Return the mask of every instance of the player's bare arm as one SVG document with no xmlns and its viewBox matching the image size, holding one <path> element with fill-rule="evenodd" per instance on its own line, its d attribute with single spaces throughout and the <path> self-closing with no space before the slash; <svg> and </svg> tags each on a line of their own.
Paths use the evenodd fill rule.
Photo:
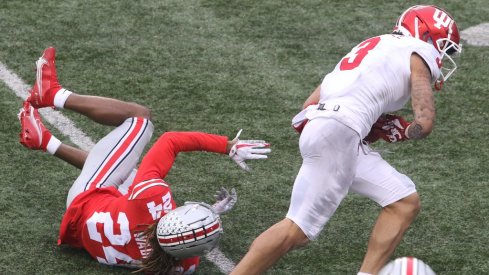
<svg viewBox="0 0 489 275">
<path fill-rule="evenodd" d="M 409 139 L 420 139 L 429 135 L 433 128 L 435 117 L 435 106 L 433 92 L 431 86 L 431 74 L 428 67 L 420 56 L 416 54 L 412 54 L 411 59 L 411 99 L 414 116 L 414 120 L 410 126 L 408 127 L 406 132 Z"/>
<path fill-rule="evenodd" d="M 313 104 L 317 104 L 319 102 L 320 96 L 321 85 L 318 85 L 316 89 L 313 92 L 306 100 L 303 105 L 303 109 L 304 109 L 308 106 Z"/>
</svg>

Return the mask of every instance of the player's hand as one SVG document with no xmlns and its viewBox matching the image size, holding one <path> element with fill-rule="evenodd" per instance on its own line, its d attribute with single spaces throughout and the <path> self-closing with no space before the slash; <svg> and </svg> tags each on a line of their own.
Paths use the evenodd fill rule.
<svg viewBox="0 0 489 275">
<path fill-rule="evenodd" d="M 400 116 L 391 114 L 383 114 L 376 122 L 373 127 L 383 140 L 392 143 L 396 142 L 405 141 L 409 139 L 406 134 L 406 131 L 410 123 Z"/>
<path fill-rule="evenodd" d="M 251 159 L 267 159 L 267 154 L 271 152 L 270 145 L 262 140 L 239 140 L 239 137 L 242 131 L 242 128 L 231 142 L 231 143 L 235 144 L 231 148 L 229 152 L 229 156 L 237 163 L 239 167 L 246 171 L 251 171 L 251 170 L 245 161 Z"/>
<path fill-rule="evenodd" d="M 371 144 L 377 141 L 381 138 L 382 130 L 383 129 L 378 129 L 374 127 L 372 127 L 370 131 L 366 137 L 363 140 L 369 144 Z"/>
<path fill-rule="evenodd" d="M 217 214 L 221 215 L 226 213 L 232 209 L 237 201 L 237 194 L 235 188 L 232 188 L 230 192 L 225 188 L 221 186 L 221 189 L 217 191 L 215 195 L 214 196 L 216 200 L 216 201 L 212 206 L 212 207 Z"/>
</svg>

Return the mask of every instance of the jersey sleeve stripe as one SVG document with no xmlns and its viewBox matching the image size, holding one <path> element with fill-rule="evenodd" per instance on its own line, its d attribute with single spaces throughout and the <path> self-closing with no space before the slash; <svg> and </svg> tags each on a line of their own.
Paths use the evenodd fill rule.
<svg viewBox="0 0 489 275">
<path fill-rule="evenodd" d="M 136 184 L 135 184 L 133 188 L 134 190 L 141 187 L 142 186 L 143 186 L 148 183 L 158 182 L 162 183 L 167 186 L 169 185 L 162 179 L 156 178 L 157 179 L 152 179 L 143 181 Z"/>
<path fill-rule="evenodd" d="M 139 194 L 148 189 L 155 186 L 159 186 L 168 187 L 168 183 L 167 185 L 162 179 L 152 179 L 154 180 L 150 180 L 139 183 L 136 185 L 134 187 L 132 191 L 130 196 L 129 196 L 128 200 L 132 200 L 136 198 Z"/>
</svg>

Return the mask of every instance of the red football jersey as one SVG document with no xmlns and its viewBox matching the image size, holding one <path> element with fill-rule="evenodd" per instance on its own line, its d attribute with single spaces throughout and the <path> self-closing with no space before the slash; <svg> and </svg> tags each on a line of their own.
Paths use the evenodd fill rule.
<svg viewBox="0 0 489 275">
<path fill-rule="evenodd" d="M 178 153 L 184 151 L 205 151 L 221 153 L 226 153 L 227 137 L 195 132 L 170 132 L 162 135 L 142 160 L 134 181 L 127 194 L 123 195 L 114 187 L 92 189 L 78 195 L 68 208 L 62 220 L 58 244 L 68 244 L 74 247 L 84 248 L 93 257 L 101 263 L 112 265 L 124 265 L 137 267 L 141 261 L 150 251 L 145 250 L 146 239 L 142 235 L 144 230 L 168 212 L 176 207 L 169 185 L 163 180 L 171 168 Z M 195 270 L 199 262 L 199 257 L 193 257 L 182 261 L 177 269 L 183 273 L 189 274 Z"/>
</svg>

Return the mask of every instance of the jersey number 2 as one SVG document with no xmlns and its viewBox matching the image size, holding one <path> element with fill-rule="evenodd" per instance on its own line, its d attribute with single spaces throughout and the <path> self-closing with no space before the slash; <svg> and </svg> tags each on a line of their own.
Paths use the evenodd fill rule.
<svg viewBox="0 0 489 275">
<path fill-rule="evenodd" d="M 351 52 L 346 55 L 341 61 L 340 66 L 340 70 L 344 71 L 345 70 L 350 70 L 354 69 L 359 66 L 362 61 L 368 53 L 371 50 L 378 44 L 381 38 L 377 36 L 366 40 L 361 43 L 354 48 L 353 48 Z"/>
<path fill-rule="evenodd" d="M 103 246 L 102 244 L 102 234 L 97 229 L 97 224 L 99 223 L 103 224 L 104 235 L 112 245 L 123 245 L 129 242 L 131 239 L 129 228 L 129 222 L 125 213 L 123 212 L 119 212 L 117 222 L 119 226 L 121 234 L 115 234 L 114 222 L 109 212 L 95 212 L 87 221 L 87 226 L 90 239 L 100 243 L 102 245 L 105 258 L 97 257 L 97 259 L 100 263 L 109 264 L 117 264 L 117 259 L 130 263 L 134 260 L 129 256 L 120 252 L 111 246 Z"/>
</svg>

